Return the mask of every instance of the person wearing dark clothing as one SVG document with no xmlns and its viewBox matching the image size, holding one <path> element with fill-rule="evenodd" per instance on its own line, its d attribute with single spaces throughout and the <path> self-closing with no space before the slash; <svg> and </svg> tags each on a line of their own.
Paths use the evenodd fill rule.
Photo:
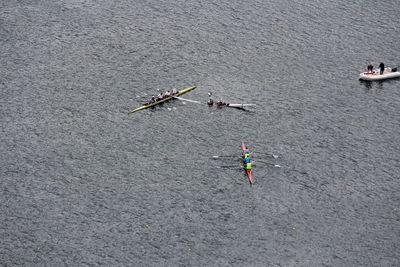
<svg viewBox="0 0 400 267">
<path fill-rule="evenodd" d="M 382 75 L 384 71 L 385 67 L 384 63 L 382 61 L 379 66 L 380 70 L 380 75 Z"/>
<path fill-rule="evenodd" d="M 371 65 L 369 65 L 367 66 L 368 72 L 372 72 L 373 70 L 373 66 Z"/>
</svg>

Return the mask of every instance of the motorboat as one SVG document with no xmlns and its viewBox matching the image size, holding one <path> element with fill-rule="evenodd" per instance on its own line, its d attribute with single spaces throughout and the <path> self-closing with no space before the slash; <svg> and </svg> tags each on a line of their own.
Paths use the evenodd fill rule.
<svg viewBox="0 0 400 267">
<path fill-rule="evenodd" d="M 400 77 L 400 71 L 397 70 L 397 68 L 391 68 L 387 67 L 386 69 L 385 67 L 383 74 L 380 74 L 380 70 L 373 70 L 368 72 L 364 72 L 359 75 L 359 79 L 361 80 L 372 81 L 379 80 L 383 80 L 392 78 L 396 78 Z"/>
</svg>

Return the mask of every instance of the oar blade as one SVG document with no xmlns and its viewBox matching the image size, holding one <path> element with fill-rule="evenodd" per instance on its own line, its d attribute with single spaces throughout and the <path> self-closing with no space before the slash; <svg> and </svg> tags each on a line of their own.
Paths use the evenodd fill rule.
<svg viewBox="0 0 400 267">
<path fill-rule="evenodd" d="M 278 168 L 281 168 L 281 166 L 277 164 L 270 162 L 263 161 L 257 160 L 258 161 L 254 161 L 257 162 L 262 163 L 268 165 Z"/>
<path fill-rule="evenodd" d="M 217 156 L 219 155 L 215 155 L 211 157 L 214 159 L 223 158 L 234 158 L 239 156 L 233 155 L 223 155 Z"/>
</svg>

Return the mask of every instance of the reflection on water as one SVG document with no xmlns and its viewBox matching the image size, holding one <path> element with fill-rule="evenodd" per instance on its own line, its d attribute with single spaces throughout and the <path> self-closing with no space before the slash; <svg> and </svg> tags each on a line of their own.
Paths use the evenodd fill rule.
<svg viewBox="0 0 400 267">
<path fill-rule="evenodd" d="M 370 90 L 372 87 L 372 83 L 371 81 L 359 80 L 360 84 L 364 85 L 366 90 Z"/>
<path fill-rule="evenodd" d="M 373 81 L 359 80 L 360 84 L 365 86 L 365 89 L 368 90 L 372 89 L 374 87 L 377 89 L 381 89 L 385 88 L 382 86 L 385 84 L 389 84 L 398 83 L 400 80 L 400 78 L 392 78 L 392 79 Z"/>
</svg>

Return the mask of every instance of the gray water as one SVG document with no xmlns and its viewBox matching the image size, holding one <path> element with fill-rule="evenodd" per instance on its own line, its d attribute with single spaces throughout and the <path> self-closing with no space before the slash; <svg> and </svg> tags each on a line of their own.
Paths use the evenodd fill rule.
<svg viewBox="0 0 400 267">
<path fill-rule="evenodd" d="M 368 83 L 358 81 L 358 75 L 369 64 L 376 66 L 382 61 L 391 67 L 400 66 L 400 6 L 398 1 L 287 1 L 225 1 L 117 1 L 65 0 L 19 1 L 3 0 L 0 4 L 0 117 L 1 123 L 0 152 L 0 266 L 383 266 L 400 266 L 400 108 L 400 79 Z M 256 103 L 246 112 L 230 108 L 221 109 L 175 100 L 153 108 L 128 115 L 128 111 L 140 106 L 158 89 L 186 88 L 195 85 L 199 87 L 182 97 L 205 102 L 208 91 L 230 103 Z M 237 158 L 212 159 L 213 155 L 241 155 L 241 140 L 254 152 L 254 185 L 250 186 Z M 277 169 L 260 161 L 282 165 Z M 280 156 L 275 159 L 261 153 L 271 153 Z"/>
</svg>

